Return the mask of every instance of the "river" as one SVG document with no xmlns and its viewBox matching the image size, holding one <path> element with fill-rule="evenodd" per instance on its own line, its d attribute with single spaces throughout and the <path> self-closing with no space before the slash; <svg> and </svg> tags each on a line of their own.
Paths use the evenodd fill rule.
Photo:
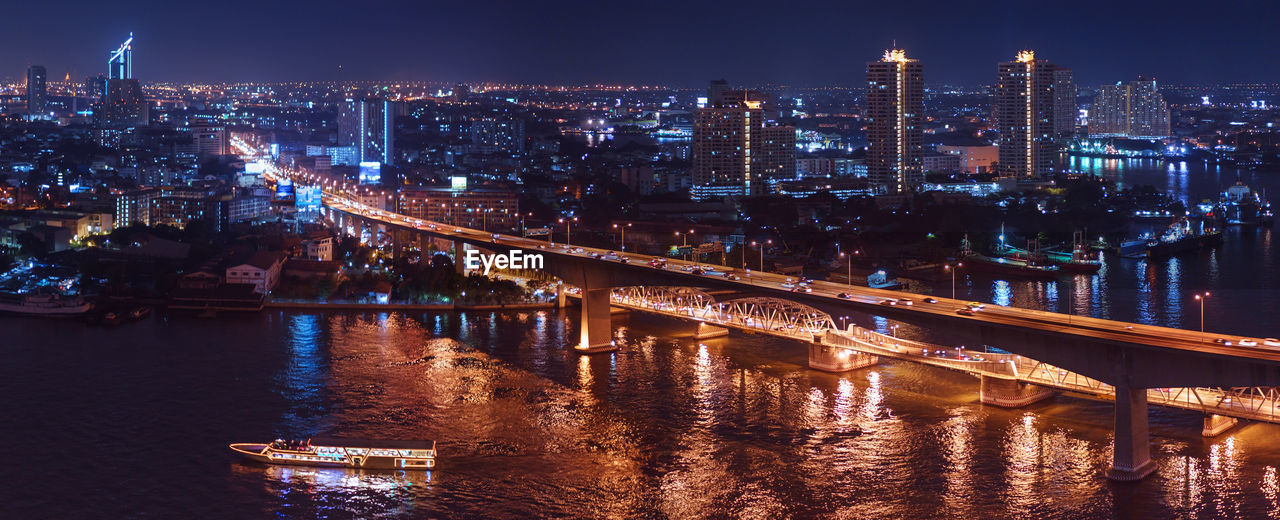
<svg viewBox="0 0 1280 520">
<path fill-rule="evenodd" d="M 807 370 L 805 345 L 747 334 L 700 342 L 679 337 L 692 329 L 664 318 L 636 315 L 618 322 L 622 348 L 617 353 L 584 357 L 571 354 L 577 319 L 557 312 L 475 313 L 340 313 L 271 311 L 245 317 L 213 320 L 163 315 L 109 329 L 57 321 L 0 318 L 0 372 L 8 485 L 0 488 L 0 515 L 7 518 L 134 517 L 254 518 L 267 516 L 353 518 L 461 517 L 680 518 L 1052 517 L 1057 518 L 1275 516 L 1280 509 L 1278 426 L 1250 423 L 1216 439 L 1200 439 L 1200 415 L 1153 407 L 1151 416 L 1156 474 L 1136 484 L 1114 485 L 1101 476 L 1109 463 L 1111 404 L 1063 397 L 1015 411 L 978 404 L 975 377 L 893 360 L 840 376 Z M 439 467 L 428 473 L 364 473 L 341 470 L 269 467 L 242 461 L 226 448 L 228 443 L 323 435 L 437 439 L 441 455 Z"/>
</svg>

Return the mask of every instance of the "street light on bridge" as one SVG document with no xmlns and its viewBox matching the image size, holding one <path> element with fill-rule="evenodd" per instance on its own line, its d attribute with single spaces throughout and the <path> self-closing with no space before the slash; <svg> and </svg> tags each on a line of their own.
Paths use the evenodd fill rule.
<svg viewBox="0 0 1280 520">
<path fill-rule="evenodd" d="M 963 266 L 963 263 L 959 262 L 953 267 L 949 264 L 944 264 L 944 269 L 951 272 L 951 276 L 952 300 L 956 299 L 956 287 L 955 283 L 956 277 L 956 272 L 959 268 Z"/>
<path fill-rule="evenodd" d="M 1200 332 L 1204 333 L 1205 329 L 1204 324 L 1204 305 L 1205 301 L 1210 295 L 1210 291 L 1206 291 L 1202 293 L 1197 293 L 1194 295 L 1194 299 L 1200 302 Z"/>
<path fill-rule="evenodd" d="M 614 229 L 618 229 L 620 232 L 620 250 L 625 252 L 625 229 L 632 226 L 630 222 L 622 226 L 618 226 L 620 225 L 616 223 L 612 225 Z"/>
</svg>

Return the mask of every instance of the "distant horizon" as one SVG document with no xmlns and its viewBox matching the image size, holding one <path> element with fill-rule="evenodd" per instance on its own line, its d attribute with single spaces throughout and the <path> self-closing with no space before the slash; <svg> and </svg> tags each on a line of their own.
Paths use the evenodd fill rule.
<svg viewBox="0 0 1280 520">
<path fill-rule="evenodd" d="M 866 62 L 878 59 L 885 48 L 896 47 L 924 63 L 926 83 L 970 87 L 994 83 L 998 64 L 1024 48 L 1057 65 L 1073 69 L 1078 84 L 1091 86 L 1144 77 L 1175 85 L 1280 83 L 1280 32 L 1274 30 L 1274 19 L 1280 19 L 1280 2 L 1235 9 L 1205 9 L 1201 3 L 1184 0 L 1027 5 L 1010 0 L 970 5 L 871 4 L 800 1 L 782 5 L 761 0 L 741 0 L 729 16 L 718 2 L 673 2 L 642 6 L 567 0 L 548 5 L 479 0 L 469 3 L 387 0 L 355 10 L 341 4 L 227 1 L 217 10 L 239 16 L 231 19 L 157 0 L 134 0 L 109 5 L 96 3 L 77 6 L 24 2 L 9 7 L 11 24 L 0 36 L 0 76 L 20 80 L 29 64 L 45 65 L 54 79 L 71 73 L 73 82 L 106 70 L 106 56 L 133 32 L 135 78 L 166 83 L 279 83 L 321 81 L 415 81 L 553 85 L 626 84 L 697 88 L 705 79 L 724 78 L 736 85 L 789 84 L 815 87 L 861 85 Z"/>
</svg>

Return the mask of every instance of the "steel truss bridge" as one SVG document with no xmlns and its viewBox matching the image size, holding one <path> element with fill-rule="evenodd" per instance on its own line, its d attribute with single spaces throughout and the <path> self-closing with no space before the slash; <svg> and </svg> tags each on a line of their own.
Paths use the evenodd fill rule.
<svg viewBox="0 0 1280 520">
<path fill-rule="evenodd" d="M 915 362 L 960 371 L 973 375 L 1014 381 L 1113 401 L 1115 393 L 1113 386 L 1045 363 L 1014 354 L 981 352 L 904 339 L 851 325 L 844 329 L 838 328 L 829 314 L 809 306 L 782 299 L 753 297 L 720 301 L 701 289 L 685 287 L 642 286 L 618 288 L 610 294 L 610 304 L 618 307 L 686 319 L 717 326 L 836 347 L 871 355 Z M 1189 388 L 1154 388 L 1147 391 L 1148 403 L 1228 417 L 1280 424 L 1280 389 L 1273 387 L 1241 387 L 1229 388 L 1193 387 Z"/>
</svg>

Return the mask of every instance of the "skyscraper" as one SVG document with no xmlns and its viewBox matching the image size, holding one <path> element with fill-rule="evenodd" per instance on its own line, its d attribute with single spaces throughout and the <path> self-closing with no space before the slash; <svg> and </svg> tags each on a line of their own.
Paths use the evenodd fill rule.
<svg viewBox="0 0 1280 520">
<path fill-rule="evenodd" d="M 994 111 L 999 132 L 999 178 L 1026 180 L 1038 179 L 1051 171 L 1056 147 L 1053 141 L 1055 134 L 1055 84 L 1057 67 L 1045 60 L 1036 59 L 1033 51 L 1026 50 L 1018 53 L 1014 61 L 1000 63 Z"/>
<path fill-rule="evenodd" d="M 711 83 L 706 104 L 697 108 L 694 115 L 692 152 L 693 156 L 693 181 L 692 196 L 697 199 L 718 196 L 758 195 L 770 192 L 771 181 L 790 179 L 795 177 L 795 126 L 769 122 L 766 114 L 764 96 L 753 90 L 733 90 L 722 80 Z"/>
<path fill-rule="evenodd" d="M 923 182 L 923 79 L 922 66 L 918 60 L 907 59 L 903 49 L 886 50 L 881 60 L 867 63 L 867 83 L 866 106 L 868 151 L 867 162 L 868 176 L 872 184 L 890 194 L 902 193 Z"/>
<path fill-rule="evenodd" d="M 109 54 L 108 65 L 108 79 L 133 79 L 132 62 L 132 46 L 133 35 L 131 32 L 129 38 L 121 44 L 119 48 Z"/>
<path fill-rule="evenodd" d="M 355 153 L 355 161 L 360 162 L 375 162 L 389 164 L 394 163 L 394 118 L 396 114 L 396 107 L 394 102 L 388 100 L 356 99 L 347 99 L 340 107 L 337 123 L 339 146 L 353 146 Z"/>
<path fill-rule="evenodd" d="M 28 68 L 26 88 L 27 96 L 27 110 L 29 117 L 42 117 L 46 114 L 47 108 L 47 87 L 46 83 L 47 73 L 45 66 L 33 65 Z"/>
<path fill-rule="evenodd" d="M 1099 91 L 1089 112 L 1089 134 L 1099 136 L 1156 137 L 1167 137 L 1171 135 L 1170 115 L 1168 108 L 1154 80 L 1138 80 L 1125 83 L 1118 82 L 1114 85 L 1105 85 Z"/>
<path fill-rule="evenodd" d="M 1057 67 L 1054 71 L 1054 137 L 1059 140 L 1060 144 L 1069 140 L 1075 135 L 1078 110 L 1076 102 L 1077 91 L 1073 79 L 1073 70 L 1066 68 Z"/>
<path fill-rule="evenodd" d="M 103 88 L 101 102 L 95 110 L 95 118 L 99 131 L 99 141 L 105 145 L 114 146 L 118 142 L 121 131 L 149 124 L 149 107 L 139 82 L 133 77 L 132 62 L 132 45 L 133 37 L 132 32 L 129 38 L 116 50 L 109 53 L 107 78 L 103 83 Z"/>
</svg>

